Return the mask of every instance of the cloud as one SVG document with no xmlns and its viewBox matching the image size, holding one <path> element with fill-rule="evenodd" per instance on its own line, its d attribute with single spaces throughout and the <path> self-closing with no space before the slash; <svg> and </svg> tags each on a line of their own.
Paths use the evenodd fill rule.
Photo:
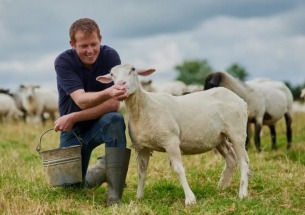
<svg viewBox="0 0 305 215">
<path fill-rule="evenodd" d="M 204 21 L 196 28 L 190 31 L 172 34 L 166 34 L 150 37 L 143 40 L 134 40 L 129 42 L 126 46 L 133 54 L 127 60 L 141 65 L 154 66 L 162 71 L 154 74 L 159 81 L 164 80 L 163 76 L 166 71 L 174 74 L 174 65 L 181 63 L 185 59 L 208 59 L 211 63 L 215 70 L 224 70 L 233 63 L 236 62 L 244 66 L 250 74 L 250 79 L 258 77 L 268 77 L 277 80 L 283 80 L 298 84 L 304 83 L 305 77 L 302 73 L 305 68 L 305 63 L 300 59 L 304 56 L 305 44 L 305 36 L 291 33 L 300 21 L 300 14 L 304 10 L 298 9 L 288 13 L 284 13 L 273 17 L 251 18 L 240 18 L 224 16 L 220 16 Z M 122 50 L 122 56 L 130 56 L 129 55 Z M 298 75 L 294 77 L 290 76 L 292 71 Z"/>
<path fill-rule="evenodd" d="M 141 67 L 154 67 L 157 71 L 149 77 L 159 82 L 173 80 L 178 75 L 173 67 L 187 59 L 207 59 L 216 70 L 224 70 L 231 64 L 236 62 L 245 67 L 250 74 L 250 78 L 261 77 L 268 77 L 278 80 L 287 80 L 295 84 L 304 83 L 305 79 L 304 75 L 305 63 L 303 59 L 305 47 L 304 37 L 305 29 L 303 24 L 305 7 L 303 1 L 276 1 L 272 0 L 260 1 L 255 0 L 248 1 L 236 0 L 229 3 L 225 1 L 179 0 L 174 2 L 157 0 L 148 2 L 135 1 L 113 1 L 91 0 L 90 3 L 78 0 L 72 1 L 63 1 L 55 0 L 51 3 L 37 0 L 22 1 L 18 2 L 7 0 L 1 0 L 0 5 L 0 86 L 14 86 L 24 82 L 55 82 L 53 63 L 59 53 L 70 48 L 69 43 L 68 30 L 72 22 L 81 17 L 89 17 L 97 20 L 103 35 L 103 43 L 115 48 L 119 52 L 123 63 L 131 63 Z"/>
</svg>

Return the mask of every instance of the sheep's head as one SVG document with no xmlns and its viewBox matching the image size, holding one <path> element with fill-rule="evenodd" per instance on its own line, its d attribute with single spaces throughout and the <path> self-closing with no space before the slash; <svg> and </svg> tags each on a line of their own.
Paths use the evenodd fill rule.
<svg viewBox="0 0 305 215">
<path fill-rule="evenodd" d="M 115 85 L 116 84 L 120 85 L 125 84 L 128 90 L 129 90 L 129 94 L 132 94 L 136 92 L 139 88 L 140 84 L 139 85 L 138 75 L 145 76 L 152 74 L 155 70 L 153 69 L 137 69 L 131 65 L 127 64 L 122 64 L 124 65 L 119 65 L 112 68 L 109 74 L 103 76 L 99 76 L 95 79 L 103 83 L 109 83 L 113 81 Z"/>
<path fill-rule="evenodd" d="M 216 87 L 218 87 L 221 81 L 222 77 L 222 76 L 221 72 L 217 72 L 213 73 L 207 76 L 204 86 L 204 90 L 206 90 Z"/>
<path fill-rule="evenodd" d="M 35 93 L 35 89 L 36 89 L 41 87 L 39 85 L 29 84 L 21 84 L 19 88 L 21 89 L 25 96 L 28 100 L 32 100 L 34 97 Z"/>
</svg>

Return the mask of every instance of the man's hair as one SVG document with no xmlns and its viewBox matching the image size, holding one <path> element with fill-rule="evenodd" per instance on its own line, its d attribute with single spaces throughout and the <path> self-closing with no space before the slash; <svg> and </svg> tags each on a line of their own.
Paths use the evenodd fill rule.
<svg viewBox="0 0 305 215">
<path fill-rule="evenodd" d="M 76 42 L 75 35 L 77 31 L 80 31 L 87 35 L 89 35 L 95 31 L 97 32 L 98 37 L 101 37 L 100 32 L 100 30 L 97 24 L 94 20 L 87 18 L 83 18 L 76 20 L 71 26 L 69 31 L 70 39 L 74 44 Z"/>
</svg>

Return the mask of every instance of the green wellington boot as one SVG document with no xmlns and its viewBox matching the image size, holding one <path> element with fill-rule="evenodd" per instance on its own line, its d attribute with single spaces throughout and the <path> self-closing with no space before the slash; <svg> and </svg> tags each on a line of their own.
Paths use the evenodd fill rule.
<svg viewBox="0 0 305 215">
<path fill-rule="evenodd" d="M 125 148 L 109 147 L 108 147 L 104 150 L 106 150 L 106 164 L 107 186 L 107 206 L 113 205 L 114 204 L 118 204 L 122 202 L 122 196 L 128 169 L 131 151 L 130 149 Z"/>
<path fill-rule="evenodd" d="M 87 188 L 97 188 L 101 186 L 105 181 L 106 183 L 106 162 L 105 155 L 101 155 L 103 156 L 98 157 L 97 162 L 96 164 L 88 169 L 87 172 L 85 179 L 86 179 L 85 186 Z"/>
</svg>

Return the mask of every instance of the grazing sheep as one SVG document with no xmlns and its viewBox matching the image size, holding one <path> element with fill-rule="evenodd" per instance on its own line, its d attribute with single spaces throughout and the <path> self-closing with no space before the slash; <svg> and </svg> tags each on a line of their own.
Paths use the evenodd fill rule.
<svg viewBox="0 0 305 215">
<path fill-rule="evenodd" d="M 23 114 L 17 107 L 14 100 L 10 95 L 2 93 L 0 93 L 0 120 L 3 122 L 7 122 L 12 119 L 17 120 L 18 120 L 19 117 L 23 116 Z"/>
<path fill-rule="evenodd" d="M 293 113 L 295 113 L 299 112 L 304 113 L 305 111 L 305 106 L 303 102 L 298 101 L 294 101 L 292 105 Z"/>
<path fill-rule="evenodd" d="M 7 89 L 4 89 L 0 88 L 0 93 L 4 94 L 8 94 L 8 95 L 12 96 L 14 95 L 9 92 L 11 90 Z"/>
<path fill-rule="evenodd" d="M 286 121 L 287 133 L 287 149 L 291 148 L 292 132 L 291 127 L 293 115 L 292 108 L 293 97 L 291 92 L 287 86 L 282 82 L 273 81 L 269 79 L 256 79 L 252 81 L 242 82 L 228 74 L 223 72 L 216 72 L 209 75 L 206 80 L 204 90 L 220 86 L 230 89 L 246 101 L 248 105 L 248 118 L 246 147 L 248 147 L 250 139 L 250 123 L 255 123 L 255 133 L 254 135 L 256 148 L 259 153 L 261 151 L 260 144 L 260 134 L 262 125 L 268 125 L 270 129 L 272 140 L 272 148 L 276 150 L 276 133 L 275 128 L 276 122 L 284 116 Z"/>
<path fill-rule="evenodd" d="M 40 86 L 31 84 L 27 84 L 23 85 L 20 85 L 20 89 L 22 90 L 21 95 L 22 105 L 27 112 L 28 115 L 32 118 L 31 121 L 34 122 L 40 122 L 45 123 L 46 119 L 45 120 L 44 114 L 46 113 L 50 114 L 51 120 L 52 118 L 53 122 L 58 115 L 58 95 L 56 91 L 54 90 L 50 90 L 46 89 L 36 90 L 41 87 Z"/>
<path fill-rule="evenodd" d="M 15 101 L 15 103 L 18 109 L 22 112 L 23 112 L 23 117 L 22 115 L 23 122 L 27 122 L 26 121 L 27 114 L 25 109 L 23 108 L 21 99 L 20 92 L 11 93 L 9 89 L 0 89 L 0 93 L 3 93 L 8 95 L 12 97 Z"/>
<path fill-rule="evenodd" d="M 137 155 L 139 179 L 138 183 L 137 196 L 139 198 L 143 197 L 146 174 L 150 156 L 152 151 L 167 152 L 171 165 L 176 173 L 184 190 L 185 196 L 185 205 L 196 204 L 196 199 L 188 184 L 182 162 L 182 154 L 197 154 L 206 152 L 216 148 L 224 158 L 226 163 L 218 185 L 221 189 L 228 187 L 237 164 L 239 160 L 241 169 L 241 179 L 240 184 L 239 197 L 243 199 L 247 194 L 248 180 L 251 175 L 248 156 L 244 144 L 246 137 L 247 111 L 247 104 L 239 97 L 234 93 L 224 88 L 219 88 L 212 90 L 193 93 L 182 96 L 175 96 L 165 93 L 151 93 L 144 90 L 139 83 L 138 75 L 146 76 L 156 71 L 152 69 L 146 70 L 138 70 L 129 64 L 125 64 L 114 67 L 109 74 L 97 77 L 97 80 L 103 83 L 109 83 L 113 81 L 115 84 L 124 85 L 128 88 L 130 95 L 124 100 L 127 110 L 129 118 L 128 122 L 129 134 Z"/>
</svg>

